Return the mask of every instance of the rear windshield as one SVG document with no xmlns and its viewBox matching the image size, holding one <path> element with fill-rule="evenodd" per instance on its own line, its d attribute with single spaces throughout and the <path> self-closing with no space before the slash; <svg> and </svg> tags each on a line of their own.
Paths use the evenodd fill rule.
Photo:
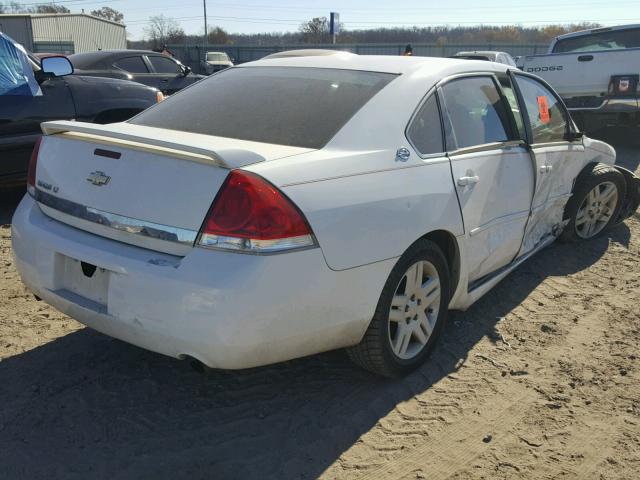
<svg viewBox="0 0 640 480">
<path fill-rule="evenodd" d="M 169 98 L 131 120 L 133 124 L 253 141 L 310 148 L 322 148 L 365 103 L 395 78 L 394 74 L 348 70 L 292 67 L 242 67 L 228 69 L 195 84 L 186 90 Z"/>
<path fill-rule="evenodd" d="M 632 29 L 627 29 L 601 32 L 560 40 L 555 45 L 553 49 L 553 53 L 562 53 L 577 52 L 596 51 L 614 49 L 640 48 L 640 28 L 634 28 Z"/>
</svg>

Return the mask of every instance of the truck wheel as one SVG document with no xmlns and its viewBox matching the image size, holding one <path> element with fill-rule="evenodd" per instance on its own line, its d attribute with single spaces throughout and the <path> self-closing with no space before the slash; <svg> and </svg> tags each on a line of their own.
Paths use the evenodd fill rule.
<svg viewBox="0 0 640 480">
<path fill-rule="evenodd" d="M 564 218 L 570 220 L 559 237 L 563 242 L 574 242 L 586 240 L 593 238 L 604 232 L 615 223 L 626 194 L 626 183 L 623 175 L 613 167 L 605 164 L 597 164 L 579 175 L 575 185 L 573 195 L 566 205 Z"/>
<path fill-rule="evenodd" d="M 355 363 L 372 372 L 387 377 L 396 377 L 406 374 L 421 365 L 428 356 L 446 320 L 449 297 L 449 273 L 446 260 L 438 245 L 428 240 L 420 240 L 409 248 L 394 267 L 384 287 L 373 318 L 363 338 L 359 344 L 347 350 L 350 357 Z"/>
</svg>

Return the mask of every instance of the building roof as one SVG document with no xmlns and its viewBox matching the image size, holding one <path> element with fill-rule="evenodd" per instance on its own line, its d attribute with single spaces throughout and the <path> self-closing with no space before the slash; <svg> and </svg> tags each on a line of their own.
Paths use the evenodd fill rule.
<svg viewBox="0 0 640 480">
<path fill-rule="evenodd" d="M 123 28 L 126 28 L 125 24 L 117 22 L 103 18 L 84 13 L 11 13 L 9 14 L 0 14 L 0 19 L 13 17 L 16 18 L 22 18 L 27 17 L 31 18 L 54 17 L 60 18 L 67 17 L 86 17 L 95 20 L 108 23 L 119 26 Z"/>
</svg>

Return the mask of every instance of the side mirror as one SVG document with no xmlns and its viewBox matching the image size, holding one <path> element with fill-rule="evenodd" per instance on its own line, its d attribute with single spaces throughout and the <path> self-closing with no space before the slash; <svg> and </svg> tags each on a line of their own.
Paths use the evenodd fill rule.
<svg viewBox="0 0 640 480">
<path fill-rule="evenodd" d="M 53 56 L 51 57 L 46 57 L 41 60 L 41 65 L 42 73 L 49 76 L 56 77 L 60 77 L 69 75 L 73 74 L 74 70 L 73 66 L 69 60 L 69 59 L 63 56 Z"/>
<path fill-rule="evenodd" d="M 184 66 L 183 64 L 183 75 L 186 76 L 190 74 L 192 70 L 189 66 Z"/>
</svg>

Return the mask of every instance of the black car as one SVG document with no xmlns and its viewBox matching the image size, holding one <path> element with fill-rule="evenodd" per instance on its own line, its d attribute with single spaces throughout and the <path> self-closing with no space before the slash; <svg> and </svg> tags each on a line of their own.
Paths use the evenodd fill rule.
<svg viewBox="0 0 640 480">
<path fill-rule="evenodd" d="M 72 120 L 105 123 L 124 121 L 160 100 L 162 96 L 159 90 L 133 82 L 113 79 L 70 75 L 74 68 L 67 58 L 59 56 L 46 57 L 41 60 L 27 51 L 9 37 L 0 32 L 0 186 L 4 187 L 16 184 L 24 184 L 30 155 L 36 141 L 41 134 L 40 123 L 49 120 Z"/>
<path fill-rule="evenodd" d="M 69 56 L 78 74 L 115 78 L 135 81 L 161 90 L 165 95 L 169 95 L 188 86 L 205 77 L 205 76 L 192 73 L 191 68 L 182 64 L 177 60 L 167 55 L 157 52 L 142 50 L 109 50 L 74 54 Z"/>
</svg>

